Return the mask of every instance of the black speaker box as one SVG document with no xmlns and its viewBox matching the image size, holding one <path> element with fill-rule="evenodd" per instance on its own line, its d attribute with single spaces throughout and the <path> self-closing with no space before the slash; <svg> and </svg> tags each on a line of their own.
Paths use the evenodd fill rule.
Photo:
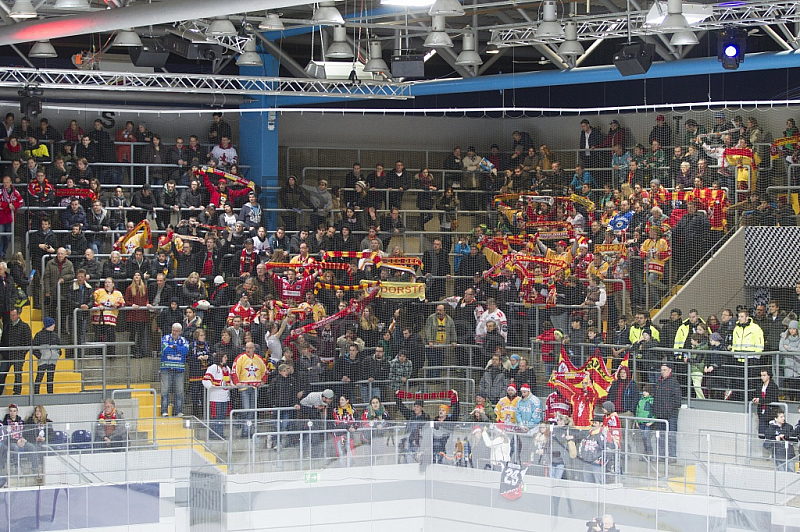
<svg viewBox="0 0 800 532">
<path fill-rule="evenodd" d="M 129 53 L 131 60 L 136 67 L 150 67 L 159 69 L 164 67 L 169 57 L 169 52 L 164 50 L 157 51 L 147 47 L 133 47 L 129 49 Z"/>
<path fill-rule="evenodd" d="M 391 72 L 393 78 L 424 78 L 424 63 L 423 56 L 419 55 L 402 55 L 400 56 L 393 56 L 391 63 Z"/>
<path fill-rule="evenodd" d="M 613 56 L 613 62 L 615 66 L 623 76 L 639 75 L 644 74 L 648 71 L 652 63 L 653 57 L 655 50 L 655 45 L 646 43 L 626 45 Z"/>
</svg>

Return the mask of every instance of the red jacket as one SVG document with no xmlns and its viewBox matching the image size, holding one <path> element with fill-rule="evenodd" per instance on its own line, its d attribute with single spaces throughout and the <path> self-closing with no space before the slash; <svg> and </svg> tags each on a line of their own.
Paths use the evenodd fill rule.
<svg viewBox="0 0 800 532">
<path fill-rule="evenodd" d="M 209 177 L 207 172 L 202 172 L 203 181 L 210 194 L 210 203 L 213 203 L 217 208 L 221 208 L 221 202 L 221 195 L 218 186 L 214 185 Z M 231 204 L 232 208 L 234 205 L 232 201 L 234 198 L 248 194 L 252 189 L 249 188 L 233 189 L 226 187 L 226 192 L 227 197 L 226 202 Z"/>
<path fill-rule="evenodd" d="M 11 207 L 13 205 L 15 211 L 23 206 L 23 200 L 20 194 L 16 189 L 12 187 L 10 192 L 6 191 L 4 187 L 0 191 L 0 224 L 8 224 L 13 222 L 14 216 Z"/>
</svg>

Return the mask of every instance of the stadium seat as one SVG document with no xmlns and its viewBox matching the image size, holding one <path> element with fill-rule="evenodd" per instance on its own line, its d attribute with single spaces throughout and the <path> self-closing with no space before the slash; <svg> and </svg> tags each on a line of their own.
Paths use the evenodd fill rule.
<svg viewBox="0 0 800 532">
<path fill-rule="evenodd" d="M 55 431 L 50 446 L 53 451 L 59 451 L 68 450 L 69 447 L 68 442 L 68 434 L 63 431 Z"/>
<path fill-rule="evenodd" d="M 90 432 L 86 430 L 78 430 L 73 433 L 71 437 L 70 451 L 81 450 L 90 450 L 92 447 L 92 437 Z"/>
</svg>

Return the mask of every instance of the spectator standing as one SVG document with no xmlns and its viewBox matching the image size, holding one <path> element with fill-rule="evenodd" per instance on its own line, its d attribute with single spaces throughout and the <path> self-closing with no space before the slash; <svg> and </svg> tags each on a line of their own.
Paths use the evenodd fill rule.
<svg viewBox="0 0 800 532">
<path fill-rule="evenodd" d="M 5 259 L 7 249 L 10 241 L 13 236 L 13 228 L 17 210 L 23 206 L 23 200 L 21 195 L 13 186 L 11 177 L 7 175 L 2 178 L 2 189 L 0 189 L 0 233 L 9 233 L 0 235 L 0 259 Z"/>
<path fill-rule="evenodd" d="M 232 384 L 239 389 L 243 410 L 250 410 L 256 408 L 257 389 L 267 382 L 268 374 L 267 367 L 263 359 L 255 353 L 255 343 L 247 342 L 245 346 L 245 351 L 236 357 L 232 366 L 231 379 Z M 255 430 L 254 424 L 256 418 L 255 411 L 244 412 L 247 423 L 242 426 L 242 437 L 250 437 Z"/>
<path fill-rule="evenodd" d="M 182 324 L 174 323 L 171 329 L 171 333 L 163 336 L 161 342 L 161 417 L 169 417 L 170 388 L 174 388 L 174 405 L 173 414 L 183 418 L 184 380 L 186 361 L 189 346 L 188 342 L 182 335 Z"/>
<path fill-rule="evenodd" d="M 392 207 L 402 208 L 402 202 L 405 191 L 411 188 L 412 184 L 412 173 L 405 169 L 403 161 L 396 161 L 394 170 L 388 173 L 387 182 L 389 190 L 389 202 L 388 206 L 391 210 Z"/>
<path fill-rule="evenodd" d="M 451 269 L 448 255 L 449 251 L 443 248 L 441 239 L 435 239 L 433 242 L 433 248 L 424 252 L 422 273 L 426 276 L 426 299 L 429 301 L 440 301 L 444 299 L 446 288 L 446 279 L 451 273 Z"/>
<path fill-rule="evenodd" d="M 43 329 L 36 333 L 32 341 L 32 345 L 41 347 L 32 350 L 32 353 L 37 360 L 37 373 L 34 386 L 34 392 L 37 396 L 40 391 L 40 385 L 46 374 L 47 380 L 47 393 L 51 395 L 54 393 L 54 376 L 57 362 L 61 354 L 61 350 L 58 346 L 62 343 L 55 330 L 56 322 L 52 317 L 45 317 L 43 321 Z"/>
<path fill-rule="evenodd" d="M 741 400 L 746 397 L 743 392 L 745 385 L 745 378 L 748 382 L 746 388 L 753 390 L 758 387 L 757 367 L 760 363 L 761 353 L 764 348 L 764 336 L 763 331 L 750 317 L 748 308 L 739 308 L 736 325 L 733 329 L 730 350 L 734 352 L 733 356 L 735 360 L 734 366 L 731 370 L 731 382 L 725 395 L 725 399 Z M 745 376 L 745 360 L 748 364 L 748 374 Z M 735 387 L 735 393 L 731 393 Z"/>
<path fill-rule="evenodd" d="M 50 259 L 47 264 L 42 278 L 42 282 L 44 294 L 44 306 L 43 310 L 46 316 L 61 316 L 58 312 L 59 294 L 59 285 L 61 285 L 60 294 L 60 300 L 66 302 L 67 296 L 67 288 L 71 282 L 75 279 L 75 273 L 73 264 L 67 257 L 67 253 L 65 248 L 59 247 L 54 258 Z"/>
<path fill-rule="evenodd" d="M 427 365 L 432 367 L 443 366 L 445 358 L 445 352 L 450 345 L 454 347 L 457 343 L 457 334 L 454 320 L 445 312 L 445 305 L 440 304 L 436 306 L 435 313 L 428 316 L 425 326 L 425 336 L 428 343 L 426 350 Z M 427 376 L 434 378 L 438 378 L 441 374 L 441 370 L 431 370 Z"/>
<path fill-rule="evenodd" d="M 209 403 L 209 416 L 212 421 L 211 428 L 214 437 L 218 439 L 224 439 L 224 421 L 229 411 L 230 399 L 230 369 L 228 365 L 228 354 L 222 354 L 217 362 L 212 364 L 207 368 L 203 378 L 202 383 L 207 391 Z"/>
<path fill-rule="evenodd" d="M 769 405 L 779 400 L 779 390 L 772 378 L 772 371 L 765 368 L 760 371 L 761 383 L 760 389 L 754 390 L 751 401 L 755 407 L 758 418 L 758 433 L 760 438 L 764 438 L 764 436 L 767 432 L 767 427 L 774 417 L 774 412 L 775 408 Z"/>
<path fill-rule="evenodd" d="M 32 342 L 32 333 L 29 325 L 21 319 L 18 308 L 12 308 L 9 312 L 8 338 L 9 346 L 18 347 L 23 347 L 23 349 L 17 349 L 4 352 L 2 356 L 2 363 L 0 363 L 0 374 L 4 375 L 0 383 L 0 395 L 2 395 L 5 387 L 5 377 L 14 367 L 14 380 L 13 395 L 21 395 L 22 371 L 26 355 L 28 350 L 26 346 L 30 346 Z"/>
<path fill-rule="evenodd" d="M 97 328 L 96 340 L 105 343 L 112 343 L 116 342 L 116 327 L 119 313 L 119 309 L 125 305 L 124 297 L 115 287 L 114 279 L 110 277 L 106 277 L 103 287 L 96 290 L 93 295 L 94 299 L 93 309 L 91 313 L 91 321 Z M 108 348 L 107 355 L 113 357 L 116 349 L 113 345 Z"/>
<path fill-rule="evenodd" d="M 222 113 L 216 111 L 213 115 L 213 122 L 210 127 L 207 136 L 209 144 L 216 144 L 220 142 L 223 136 L 224 137 L 232 138 L 232 130 L 230 124 L 225 121 Z"/>
<path fill-rule="evenodd" d="M 660 377 L 655 386 L 653 402 L 653 414 L 658 419 L 666 419 L 669 427 L 665 427 L 663 422 L 656 422 L 655 426 L 665 432 L 665 436 L 659 439 L 659 456 L 669 457 L 670 463 L 674 463 L 677 455 L 677 441 L 678 417 L 681 407 L 681 400 L 680 387 L 673 375 L 673 363 L 665 362 L 661 364 Z"/>
</svg>

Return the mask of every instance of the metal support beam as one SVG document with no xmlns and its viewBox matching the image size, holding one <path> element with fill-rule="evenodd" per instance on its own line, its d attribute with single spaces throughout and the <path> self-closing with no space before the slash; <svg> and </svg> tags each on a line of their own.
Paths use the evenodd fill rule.
<svg viewBox="0 0 800 532">
<path fill-rule="evenodd" d="M 483 74 L 496 62 L 508 52 L 509 48 L 502 48 L 495 54 L 489 54 L 492 56 L 488 59 L 479 67 L 477 75 L 479 76 Z"/>
<path fill-rule="evenodd" d="M 797 37 L 795 37 L 789 29 L 783 22 L 777 25 L 783 34 L 787 41 L 794 49 L 798 49 L 799 46 Z"/>
<path fill-rule="evenodd" d="M 277 45 L 272 41 L 265 38 L 259 31 L 254 34 L 261 43 L 263 47 L 267 52 L 278 60 L 280 64 L 288 70 L 292 76 L 299 78 L 303 78 L 307 77 L 303 67 L 287 54 Z"/>
<path fill-rule="evenodd" d="M 791 50 L 796 49 L 791 46 L 779 35 L 769 26 L 766 25 L 761 27 L 766 34 L 770 36 L 783 50 Z"/>
<path fill-rule="evenodd" d="M 534 48 L 561 70 L 565 70 L 569 68 L 569 65 L 554 51 L 547 45 L 543 44 L 538 44 L 534 46 Z"/>
</svg>

